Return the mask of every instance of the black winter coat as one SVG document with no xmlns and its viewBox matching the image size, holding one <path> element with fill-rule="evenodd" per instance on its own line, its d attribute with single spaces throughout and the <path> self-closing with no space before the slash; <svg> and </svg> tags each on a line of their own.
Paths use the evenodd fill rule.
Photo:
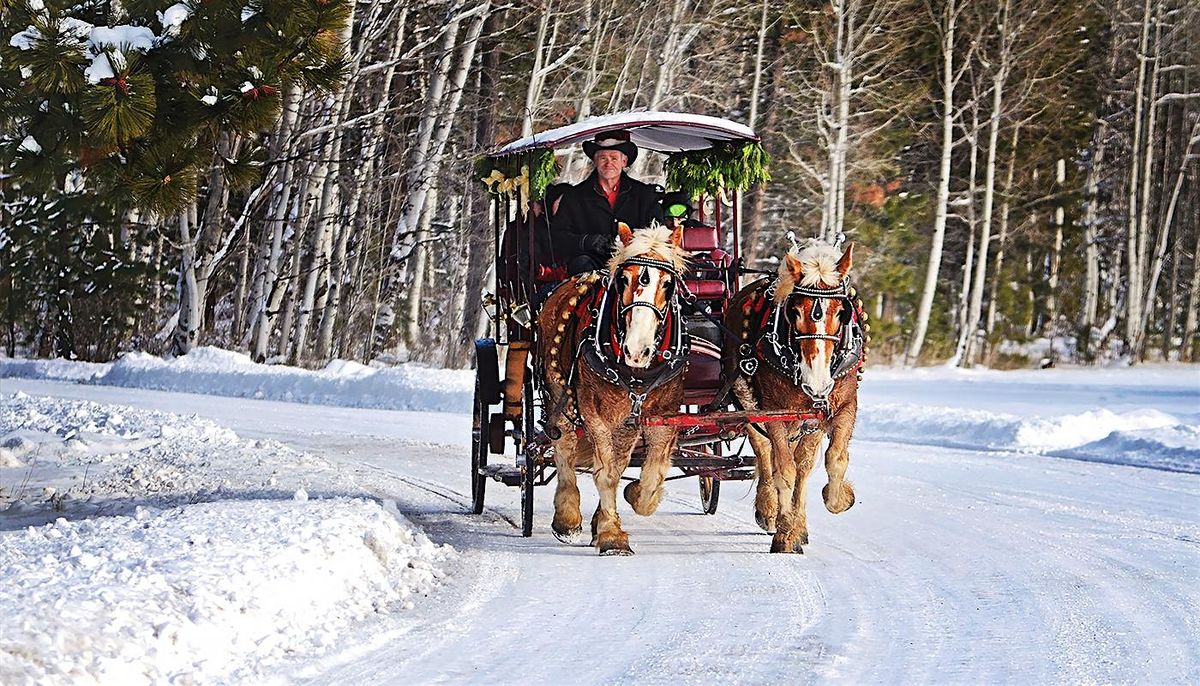
<svg viewBox="0 0 1200 686">
<path fill-rule="evenodd" d="M 622 174 L 615 207 L 611 207 L 598 182 L 598 176 L 594 171 L 587 179 L 573 186 L 563 195 L 559 210 L 552 218 L 551 225 L 556 261 L 566 264 L 573 258 L 586 252 L 581 243 L 584 236 L 595 234 L 611 239 L 617 235 L 617 221 L 625 222 L 633 229 L 645 228 L 654 220 L 662 223 L 664 218 L 658 192 L 654 187 Z M 592 253 L 602 263 L 610 256 L 606 253 L 602 255 Z"/>
</svg>

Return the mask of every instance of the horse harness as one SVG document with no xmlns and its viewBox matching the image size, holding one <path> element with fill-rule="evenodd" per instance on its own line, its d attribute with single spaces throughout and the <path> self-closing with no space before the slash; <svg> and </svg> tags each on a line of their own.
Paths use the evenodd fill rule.
<svg viewBox="0 0 1200 686">
<path fill-rule="evenodd" d="M 626 426 L 636 426 L 640 420 L 643 405 L 649 393 L 675 379 L 685 370 L 690 341 L 681 311 L 681 303 L 675 283 L 680 283 L 680 276 L 672 263 L 643 256 L 632 256 L 619 266 L 618 273 L 628 266 L 640 266 L 639 279 L 643 285 L 649 285 L 647 267 L 670 273 L 674 278 L 666 304 L 660 309 L 650 302 L 635 301 L 627 305 L 622 305 L 620 280 L 608 272 L 601 272 L 601 288 L 594 291 L 594 296 L 581 303 L 578 311 L 579 323 L 584 326 L 567 380 L 568 392 L 573 393 L 578 379 L 579 360 L 583 359 L 590 369 L 608 383 L 622 388 L 628 395 L 631 402 L 631 412 L 625 421 Z M 625 315 L 640 306 L 654 310 L 658 320 L 656 339 L 660 342 L 652 366 L 647 369 L 633 369 L 624 364 L 623 342 L 625 331 Z M 576 402 L 573 416 L 567 418 L 577 427 L 583 426 Z"/>
<path fill-rule="evenodd" d="M 801 380 L 801 363 L 797 344 L 803 340 L 830 340 L 836 345 L 831 361 L 831 376 L 837 381 L 861 366 L 864 357 L 865 333 L 860 309 L 853 298 L 854 292 L 847 277 L 836 288 L 816 289 L 796 285 L 784 300 L 772 306 L 778 285 L 778 279 L 760 281 L 751 300 L 746 303 L 747 328 L 743 335 L 748 340 L 739 347 L 738 368 L 741 376 L 752 377 L 764 363 L 800 388 L 812 399 L 814 409 L 828 411 L 828 398 L 815 396 Z M 796 309 L 794 301 L 798 298 L 810 298 L 813 304 L 804 311 L 812 321 L 822 321 L 828 308 L 824 301 L 837 299 L 844 300 L 844 306 L 839 314 L 840 324 L 836 334 L 801 334 L 796 331 Z M 737 374 L 726 385 L 732 386 Z"/>
</svg>

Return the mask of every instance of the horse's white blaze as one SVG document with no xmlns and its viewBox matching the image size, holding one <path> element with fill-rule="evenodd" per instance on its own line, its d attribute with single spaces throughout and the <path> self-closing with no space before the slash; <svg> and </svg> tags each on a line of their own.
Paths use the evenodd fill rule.
<svg viewBox="0 0 1200 686">
<path fill-rule="evenodd" d="M 651 365 L 659 341 L 656 335 L 659 325 L 658 317 L 650 307 L 635 307 L 628 312 L 628 320 L 624 342 L 627 353 L 626 365 L 635 368 L 647 368 Z M 658 293 L 664 284 L 664 274 L 661 270 L 642 266 L 636 273 L 630 286 L 633 290 L 632 302 L 644 302 L 657 309 L 655 301 Z M 639 283 L 642 271 L 648 276 L 650 283 L 644 286 Z"/>
<path fill-rule="evenodd" d="M 832 390 L 834 383 L 831 372 L 831 351 L 833 347 L 829 341 L 823 340 L 812 341 L 817 352 L 811 358 L 806 355 L 801 354 L 801 382 L 809 387 L 816 396 L 826 397 Z M 836 335 L 838 328 L 838 320 L 836 316 L 830 314 L 827 307 L 822 303 L 826 311 L 824 317 L 816 323 L 816 333 L 823 335 Z M 803 316 L 810 316 L 811 308 L 806 306 Z M 802 351 L 808 346 L 801 346 Z"/>
</svg>

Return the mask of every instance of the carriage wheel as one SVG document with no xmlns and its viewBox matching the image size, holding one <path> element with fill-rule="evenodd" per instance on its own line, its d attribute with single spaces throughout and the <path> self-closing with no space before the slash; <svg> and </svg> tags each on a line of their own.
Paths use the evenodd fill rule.
<svg viewBox="0 0 1200 686">
<path fill-rule="evenodd" d="M 487 428 L 490 423 L 488 405 L 483 400 L 478 379 L 477 378 L 473 408 L 471 471 L 472 514 L 478 514 L 483 513 L 487 478 L 482 473 L 487 464 L 488 452 Z"/>
<path fill-rule="evenodd" d="M 498 362 L 494 340 L 489 339 L 480 339 L 475 341 L 476 361 L 476 375 L 473 408 L 471 470 L 472 512 L 481 515 L 484 506 L 487 477 L 482 473 L 488 462 L 490 419 L 490 405 L 499 401 Z"/>
<path fill-rule="evenodd" d="M 524 469 L 521 485 L 522 525 L 522 536 L 527 537 L 532 537 L 533 521 L 533 512 L 535 480 L 535 466 L 533 458 L 529 451 L 529 447 L 534 439 L 535 428 L 534 413 L 534 394 L 531 380 L 532 372 L 526 371 L 522 415 L 524 435 L 523 447 Z"/>
<path fill-rule="evenodd" d="M 721 482 L 712 477 L 701 476 L 699 479 L 699 487 L 702 510 L 705 514 L 711 515 L 717 512 Z"/>
</svg>

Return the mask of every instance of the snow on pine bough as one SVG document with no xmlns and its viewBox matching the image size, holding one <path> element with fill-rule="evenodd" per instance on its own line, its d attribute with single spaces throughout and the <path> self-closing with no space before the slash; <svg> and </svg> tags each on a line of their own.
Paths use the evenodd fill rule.
<svg viewBox="0 0 1200 686">
<path fill-rule="evenodd" d="M 773 423 L 785 424 L 797 435 L 813 432 L 825 416 L 819 408 L 802 411 L 764 411 L 739 407 L 731 389 L 739 368 L 733 334 L 723 322 L 744 273 L 740 251 L 739 192 L 769 179 L 758 137 L 747 127 L 721 119 L 688 114 L 641 112 L 595 118 L 524 138 L 504 146 L 479 161 L 476 169 L 492 195 L 495 280 L 482 302 L 492 321 L 492 337 L 476 341 L 476 389 L 473 413 L 471 476 L 474 513 L 482 513 L 489 480 L 521 488 L 523 536 L 532 536 L 534 489 L 557 480 L 553 533 L 566 541 L 581 533 L 576 472 L 593 473 L 602 501 L 592 520 L 593 541 L 603 555 L 632 553 L 615 512 L 613 490 L 618 479 L 630 481 L 623 494 L 638 514 L 651 514 L 662 498 L 662 481 L 697 476 L 703 512 L 716 513 L 721 481 L 754 478 L 755 457 L 741 450 L 749 433 Z M 554 151 L 586 140 L 597 151 L 611 134 L 615 142 L 665 154 L 666 181 L 699 209 L 696 219 L 635 230 L 621 223 L 608 265 L 571 276 L 554 249 L 555 208 L 542 200 L 558 169 Z M 638 480 L 622 476 L 628 466 L 641 469 Z"/>
</svg>

